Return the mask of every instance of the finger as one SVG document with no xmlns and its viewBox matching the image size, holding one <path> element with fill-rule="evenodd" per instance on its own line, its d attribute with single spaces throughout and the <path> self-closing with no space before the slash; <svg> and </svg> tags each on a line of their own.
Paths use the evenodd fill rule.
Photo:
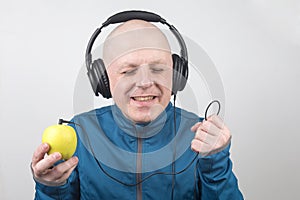
<svg viewBox="0 0 300 200">
<path fill-rule="evenodd" d="M 227 141 L 231 136 L 230 130 L 228 128 L 224 123 L 221 118 L 217 117 L 219 116 L 213 115 L 215 116 L 211 116 L 211 118 L 207 121 L 205 121 L 205 122 L 201 128 L 210 134 L 218 136 L 222 135 L 223 137 L 224 135 L 224 140 L 226 140 Z M 221 127 L 222 125 L 222 129 Z"/>
<path fill-rule="evenodd" d="M 211 122 L 220 129 L 223 129 L 225 125 L 223 121 L 219 116 L 215 115 L 210 115 L 212 116 L 209 116 L 208 120 L 206 120 Z"/>
<path fill-rule="evenodd" d="M 75 168 L 77 166 L 78 162 L 78 158 L 77 157 L 73 157 L 69 159 L 68 160 L 63 162 L 56 166 L 52 169 L 49 175 L 51 175 L 54 179 L 61 180 L 66 180 Z"/>
<path fill-rule="evenodd" d="M 45 185 L 52 186 L 57 186 L 65 184 L 66 181 L 70 175 L 77 165 L 78 163 L 78 159 L 77 157 L 73 157 L 66 161 L 61 163 L 52 168 L 46 170 L 44 174 L 40 174 L 39 176 L 34 176 L 36 181 L 37 181 Z"/>
<path fill-rule="evenodd" d="M 193 139 L 191 143 L 191 148 L 194 152 L 201 153 L 205 151 L 207 150 L 205 149 L 209 149 L 209 145 L 197 139 Z"/>
<path fill-rule="evenodd" d="M 202 155 L 200 156 L 207 156 L 220 151 L 218 150 L 222 148 L 217 149 L 211 148 L 213 147 L 209 144 L 207 144 L 199 140 L 195 139 L 194 139 L 191 144 L 191 148 L 193 151 L 198 153 Z"/>
<path fill-rule="evenodd" d="M 199 140 L 193 139 L 191 143 L 191 149 L 195 152 L 199 153 L 200 150 L 203 145 L 203 144 L 204 143 Z"/>
<path fill-rule="evenodd" d="M 48 172 L 49 170 L 49 168 L 53 167 L 54 164 L 61 159 L 62 156 L 61 155 L 59 152 L 56 152 L 52 154 L 41 160 L 34 166 L 33 167 L 34 174 L 37 176 L 40 176 Z"/>
<path fill-rule="evenodd" d="M 196 135 L 195 139 L 199 139 L 200 140 L 205 144 L 207 144 L 207 149 L 206 147 L 205 152 L 202 148 L 202 153 L 205 153 L 218 152 L 218 149 L 223 148 L 221 147 L 227 146 L 228 142 L 230 139 L 230 133 L 224 132 L 224 131 L 219 129 L 219 133 L 217 134 L 208 134 L 200 129 L 196 132 L 198 133 L 198 132 L 200 133 Z"/>
<path fill-rule="evenodd" d="M 200 125 L 198 129 L 202 130 L 203 131 L 204 131 L 210 135 L 218 135 L 220 134 L 222 130 L 220 129 L 210 121 L 206 121 L 204 122 Z"/>
<path fill-rule="evenodd" d="M 203 122 L 198 122 L 192 126 L 191 129 L 192 132 L 196 132 L 198 128 L 201 124 Z"/>
<path fill-rule="evenodd" d="M 45 155 L 48 151 L 49 149 L 49 145 L 47 143 L 43 143 L 39 145 L 35 151 L 32 158 L 32 166 L 35 166 L 39 161 L 43 159 Z"/>
<path fill-rule="evenodd" d="M 198 129 L 195 135 L 195 138 L 193 138 L 201 141 L 201 142 L 208 143 L 206 142 L 207 140 L 208 135 L 209 137 L 208 133 L 207 133 L 204 131 L 200 129 Z"/>
<path fill-rule="evenodd" d="M 55 185 L 61 185 L 65 184 L 67 180 L 73 171 L 75 169 L 76 165 L 74 166 L 65 172 L 60 178 L 55 181 L 57 184 Z"/>
<path fill-rule="evenodd" d="M 195 139 L 199 140 L 209 146 L 206 147 L 210 146 L 210 148 L 214 148 L 217 144 L 218 146 L 218 141 L 221 139 L 219 139 L 221 135 L 218 136 L 209 134 L 204 131 L 203 131 L 199 129 L 196 134 L 195 137 Z"/>
</svg>

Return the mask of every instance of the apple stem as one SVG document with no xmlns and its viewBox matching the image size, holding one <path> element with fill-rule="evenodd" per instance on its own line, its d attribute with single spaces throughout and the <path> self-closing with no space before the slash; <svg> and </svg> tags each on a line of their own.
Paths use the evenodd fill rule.
<svg viewBox="0 0 300 200">
<path fill-rule="evenodd" d="M 62 119 L 59 119 L 58 124 L 61 125 L 64 123 L 73 123 L 73 122 Z"/>
<path fill-rule="evenodd" d="M 61 125 L 64 123 L 68 123 L 73 124 L 80 126 L 80 125 L 71 121 L 68 121 L 63 119 L 59 119 L 58 124 Z"/>
</svg>

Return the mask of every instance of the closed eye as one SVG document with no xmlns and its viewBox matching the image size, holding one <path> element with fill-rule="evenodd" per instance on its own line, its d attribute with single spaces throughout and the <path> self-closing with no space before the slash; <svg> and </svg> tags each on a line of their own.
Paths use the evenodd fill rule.
<svg viewBox="0 0 300 200">
<path fill-rule="evenodd" d="M 151 68 L 151 71 L 154 73 L 159 73 L 164 71 L 164 69 L 162 68 Z"/>
<path fill-rule="evenodd" d="M 149 65 L 151 72 L 156 73 L 160 73 L 164 71 L 165 71 L 165 65 L 164 65 L 160 63 L 152 63 Z"/>
<path fill-rule="evenodd" d="M 136 73 L 137 69 L 138 68 L 134 68 L 132 69 L 128 69 L 121 71 L 121 74 L 126 75 L 134 75 Z"/>
</svg>

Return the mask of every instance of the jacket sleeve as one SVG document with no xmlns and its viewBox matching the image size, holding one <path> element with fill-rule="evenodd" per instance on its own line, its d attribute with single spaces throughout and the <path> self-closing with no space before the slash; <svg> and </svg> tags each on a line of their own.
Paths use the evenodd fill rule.
<svg viewBox="0 0 300 200">
<path fill-rule="evenodd" d="M 232 168 L 232 163 L 229 157 L 230 153 L 229 154 L 230 143 L 224 150 L 215 154 L 209 156 L 203 157 L 199 156 L 199 166 L 198 171 L 201 181 L 201 200 L 242 200 L 244 199 L 238 187 L 238 183 L 237 179 L 233 173 Z"/>
<path fill-rule="evenodd" d="M 79 182 L 78 178 L 77 167 L 72 173 L 68 179 L 66 184 L 65 184 L 61 186 L 47 186 L 40 183 L 36 181 L 35 192 L 35 200 L 78 200 L 80 199 L 80 195 Z"/>
</svg>

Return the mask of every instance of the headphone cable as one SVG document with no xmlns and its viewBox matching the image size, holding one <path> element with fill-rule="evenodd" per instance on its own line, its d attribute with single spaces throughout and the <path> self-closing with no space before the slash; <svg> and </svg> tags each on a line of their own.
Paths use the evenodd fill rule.
<svg viewBox="0 0 300 200">
<path fill-rule="evenodd" d="M 171 198 L 172 200 L 174 199 L 174 195 L 175 183 L 176 183 L 175 178 L 175 174 L 174 176 L 175 170 L 175 166 L 176 150 L 176 138 L 175 140 L 177 131 L 176 118 L 176 104 L 175 106 L 176 98 L 176 94 L 174 94 L 173 99 L 173 111 L 174 117 L 173 115 L 174 120 L 174 124 L 173 122 L 174 128 L 174 137 L 175 141 L 174 139 L 173 150 L 174 148 L 173 152 L 172 167 L 172 174 L 173 172 L 172 179 L 172 187 Z"/>
<path fill-rule="evenodd" d="M 172 172 L 155 172 L 147 176 L 141 180 L 137 182 L 132 184 L 128 183 L 126 183 L 118 179 L 111 175 L 103 168 L 101 164 L 96 157 L 95 153 L 92 146 L 88 135 L 84 128 L 80 125 L 80 124 L 69 121 L 63 120 L 64 119 L 59 119 L 59 124 L 65 123 L 69 123 L 77 125 L 83 130 L 84 134 L 86 137 L 87 142 L 93 157 L 99 167 L 103 173 L 113 180 L 125 186 L 127 186 L 131 187 L 136 186 L 142 183 L 150 178 L 155 175 L 171 175 L 173 176 L 172 181 L 172 198 L 173 200 L 173 196 L 175 184 L 175 178 L 174 176 L 182 173 L 186 171 L 192 164 L 195 161 L 199 154 L 195 152 L 195 156 L 194 157 L 188 165 L 183 169 L 177 172 L 175 172 L 175 160 L 174 156 L 176 155 L 176 152 L 173 152 Z M 176 114 L 175 109 L 176 109 L 175 105 L 176 95 L 174 95 L 174 102 L 173 106 L 174 118 L 174 134 L 176 137 Z M 207 120 L 206 115 L 209 108 L 212 104 L 213 103 L 218 103 L 219 107 L 217 115 L 218 113 L 219 115 L 220 107 L 220 103 L 218 100 L 214 100 L 214 101 L 210 103 L 206 109 L 205 114 L 205 116 L 204 120 Z"/>
<path fill-rule="evenodd" d="M 67 122 L 77 125 L 83 130 L 84 134 L 86 137 L 87 142 L 93 157 L 101 171 L 110 178 L 115 181 L 125 186 L 131 187 L 136 186 L 142 183 L 150 178 L 155 175 L 172 175 L 172 176 L 180 174 L 187 170 L 192 164 L 196 159 L 198 156 L 198 152 L 197 154 L 196 152 L 194 157 L 188 165 L 183 169 L 177 172 L 175 172 L 175 170 L 172 166 L 172 172 L 165 172 L 159 171 L 161 172 L 155 172 L 147 176 L 141 180 L 137 182 L 132 184 L 128 183 L 126 183 L 113 176 L 106 171 L 96 157 L 95 153 L 92 146 L 89 138 L 88 135 L 85 130 L 82 126 L 76 123 L 72 122 L 66 121 Z M 174 184 L 173 182 L 172 185 Z"/>
</svg>

